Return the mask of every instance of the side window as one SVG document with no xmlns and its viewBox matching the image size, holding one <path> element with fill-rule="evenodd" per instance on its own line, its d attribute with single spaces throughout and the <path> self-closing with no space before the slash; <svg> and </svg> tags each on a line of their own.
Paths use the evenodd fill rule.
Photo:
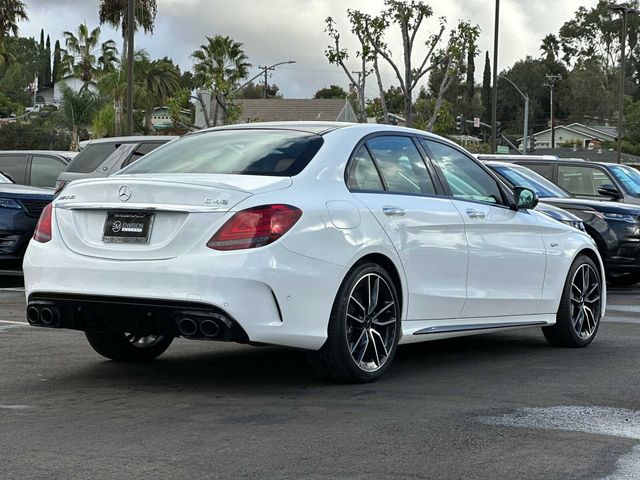
<svg viewBox="0 0 640 480">
<path fill-rule="evenodd" d="M 502 194 L 497 182 L 483 169 L 470 158 L 453 148 L 443 144 L 423 139 L 422 141 L 432 154 L 433 160 L 443 172 L 446 180 L 451 189 L 454 198 L 496 204 L 503 203 Z"/>
<path fill-rule="evenodd" d="M 124 168 L 129 165 L 133 163 L 143 156 L 149 153 L 157 148 L 163 144 L 160 143 L 144 143 L 139 145 L 130 157 L 123 163 L 121 168 Z"/>
<path fill-rule="evenodd" d="M 517 164 L 525 166 L 530 169 L 541 175 L 547 179 L 553 182 L 553 165 L 551 164 L 532 162 L 534 163 L 521 162 L 517 162 Z"/>
<path fill-rule="evenodd" d="M 436 195 L 436 189 L 422 157 L 411 138 L 390 136 L 386 137 L 376 137 L 366 142 L 385 182 L 388 191 L 397 193 Z"/>
<path fill-rule="evenodd" d="M 363 145 L 358 151 L 351 163 L 348 178 L 348 185 L 351 190 L 358 191 L 383 191 L 384 189 L 382 182 L 373 161 L 366 148 Z"/>
<path fill-rule="evenodd" d="M 603 171 L 597 168 L 584 166 L 568 165 L 558 165 L 558 184 L 570 192 L 577 195 L 582 195 L 598 197 L 599 195 L 597 191 L 600 186 L 606 184 L 610 184 L 615 185 L 615 182 Z"/>
<path fill-rule="evenodd" d="M 16 183 L 21 184 L 25 184 L 26 176 L 26 155 L 0 155 L 0 171 L 9 176 Z"/>
<path fill-rule="evenodd" d="M 67 167 L 61 162 L 54 158 L 46 156 L 32 156 L 31 167 L 31 172 L 30 185 L 49 188 L 55 187 L 56 182 L 58 175 Z"/>
</svg>

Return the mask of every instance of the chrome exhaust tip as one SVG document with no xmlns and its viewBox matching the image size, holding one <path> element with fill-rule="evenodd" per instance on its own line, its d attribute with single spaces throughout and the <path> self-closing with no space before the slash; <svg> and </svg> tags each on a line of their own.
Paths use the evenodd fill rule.
<svg viewBox="0 0 640 480">
<path fill-rule="evenodd" d="M 196 322 L 190 318 L 182 318 L 178 323 L 178 329 L 181 335 L 185 337 L 190 337 L 195 335 L 198 331 L 198 326 Z"/>
<path fill-rule="evenodd" d="M 36 307 L 32 306 L 27 308 L 27 318 L 30 324 L 34 325 L 35 324 L 40 324 L 41 320 L 39 311 Z"/>
<path fill-rule="evenodd" d="M 43 308 L 40 315 L 41 320 L 43 325 L 50 326 L 54 325 L 55 319 L 55 315 L 52 309 L 48 308 Z"/>
<path fill-rule="evenodd" d="M 200 325 L 200 330 L 203 335 L 208 338 L 213 338 L 217 337 L 220 332 L 220 328 L 218 324 L 211 320 L 203 320 Z"/>
</svg>

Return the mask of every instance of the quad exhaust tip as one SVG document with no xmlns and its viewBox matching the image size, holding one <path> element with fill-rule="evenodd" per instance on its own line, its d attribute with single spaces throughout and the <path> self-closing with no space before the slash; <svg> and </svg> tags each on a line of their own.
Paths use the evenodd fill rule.
<svg viewBox="0 0 640 480">
<path fill-rule="evenodd" d="M 32 306 L 27 309 L 27 318 L 30 324 L 40 324 L 41 322 L 40 314 L 39 310 L 35 307 Z"/>
<path fill-rule="evenodd" d="M 203 320 L 200 325 L 200 330 L 203 335 L 208 338 L 213 338 L 217 337 L 220 332 L 220 328 L 218 324 L 211 320 Z"/>
<path fill-rule="evenodd" d="M 198 325 L 193 319 L 189 318 L 182 318 L 178 323 L 178 328 L 182 336 L 187 337 L 191 337 L 195 335 L 198 331 Z"/>
</svg>

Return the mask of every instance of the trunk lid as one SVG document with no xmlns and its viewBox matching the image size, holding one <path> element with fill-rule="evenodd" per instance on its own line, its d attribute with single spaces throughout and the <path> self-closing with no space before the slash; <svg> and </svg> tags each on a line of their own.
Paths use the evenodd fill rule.
<svg viewBox="0 0 640 480">
<path fill-rule="evenodd" d="M 293 183 L 289 177 L 268 177 L 233 175 L 171 174 L 119 175 L 105 179 L 76 181 L 69 185 L 55 201 L 55 220 L 63 240 L 67 247 L 78 254 L 114 260 L 152 260 L 173 258 L 188 251 L 200 242 L 205 242 L 222 224 L 226 213 L 231 210 L 239 203 L 255 194 L 288 188 Z M 148 242 L 141 243 L 105 242 L 104 237 L 108 214 L 121 216 L 129 213 L 147 213 L 152 215 Z"/>
</svg>

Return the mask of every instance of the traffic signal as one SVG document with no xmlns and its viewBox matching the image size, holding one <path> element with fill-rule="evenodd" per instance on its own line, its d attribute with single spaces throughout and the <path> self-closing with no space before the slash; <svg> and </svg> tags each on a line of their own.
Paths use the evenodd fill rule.
<svg viewBox="0 0 640 480">
<path fill-rule="evenodd" d="M 456 124 L 457 130 L 461 135 L 464 131 L 464 116 L 460 115 L 459 114 L 456 118 Z"/>
</svg>

